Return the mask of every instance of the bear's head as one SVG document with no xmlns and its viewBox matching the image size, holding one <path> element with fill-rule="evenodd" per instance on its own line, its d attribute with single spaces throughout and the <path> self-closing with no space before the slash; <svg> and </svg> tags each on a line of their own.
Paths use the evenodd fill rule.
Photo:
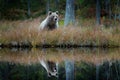
<svg viewBox="0 0 120 80">
<path fill-rule="evenodd" d="M 54 12 L 50 11 L 48 13 L 48 18 L 51 23 L 55 23 L 58 22 L 59 15 L 58 17 L 58 11 Z"/>
</svg>

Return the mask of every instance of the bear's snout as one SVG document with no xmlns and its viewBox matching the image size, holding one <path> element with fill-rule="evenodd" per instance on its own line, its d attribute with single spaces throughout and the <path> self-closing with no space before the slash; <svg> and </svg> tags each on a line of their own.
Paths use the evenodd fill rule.
<svg viewBox="0 0 120 80">
<path fill-rule="evenodd" d="M 55 22 L 57 19 L 58 18 L 55 18 Z"/>
</svg>

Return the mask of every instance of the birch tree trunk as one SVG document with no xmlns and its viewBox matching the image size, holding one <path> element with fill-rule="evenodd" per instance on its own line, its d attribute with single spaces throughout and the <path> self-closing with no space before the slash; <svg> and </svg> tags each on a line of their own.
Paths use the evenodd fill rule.
<svg viewBox="0 0 120 80">
<path fill-rule="evenodd" d="M 50 0 L 45 0 L 47 1 L 46 4 L 46 13 L 47 15 L 50 9 Z"/>
<path fill-rule="evenodd" d="M 28 16 L 32 15 L 31 14 L 30 7 L 30 0 L 28 0 Z"/>
<path fill-rule="evenodd" d="M 99 25 L 100 25 L 100 0 L 96 0 L 96 24 Z"/>
<path fill-rule="evenodd" d="M 75 19 L 74 6 L 74 0 L 66 0 L 66 7 L 65 18 L 64 25 L 67 26 L 69 24 L 74 24 L 75 23 Z"/>
</svg>

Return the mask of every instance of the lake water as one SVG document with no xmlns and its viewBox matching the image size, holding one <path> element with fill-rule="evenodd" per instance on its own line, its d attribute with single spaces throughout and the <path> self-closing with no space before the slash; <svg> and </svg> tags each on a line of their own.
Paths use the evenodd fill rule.
<svg viewBox="0 0 120 80">
<path fill-rule="evenodd" d="M 29 49 L 13 48 L 11 49 L 0 49 L 0 80 L 120 80 L 120 49 L 118 48 L 111 49 L 101 48 L 87 48 L 71 49 L 73 48 L 67 49 L 35 49 L 37 48 Z"/>
</svg>

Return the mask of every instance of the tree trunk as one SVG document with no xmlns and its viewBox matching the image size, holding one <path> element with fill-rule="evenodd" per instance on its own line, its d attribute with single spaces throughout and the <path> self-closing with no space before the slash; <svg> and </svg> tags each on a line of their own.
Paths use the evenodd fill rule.
<svg viewBox="0 0 120 80">
<path fill-rule="evenodd" d="M 48 15 L 48 13 L 50 9 L 50 0 L 45 0 L 47 1 L 46 4 L 46 12 Z"/>
<path fill-rule="evenodd" d="M 74 62 L 70 60 L 66 60 L 65 63 L 66 76 L 66 80 L 74 80 Z"/>
<path fill-rule="evenodd" d="M 118 6 L 119 8 L 119 0 L 117 0 L 115 13 L 114 20 L 116 21 L 118 17 L 119 13 Z"/>
<path fill-rule="evenodd" d="M 96 24 L 99 25 L 100 25 L 100 0 L 96 0 Z"/>
<path fill-rule="evenodd" d="M 105 9 L 108 15 L 108 18 L 111 19 L 112 11 L 111 12 L 111 7 L 110 0 L 105 0 Z"/>
<path fill-rule="evenodd" d="M 55 8 L 58 12 L 59 10 L 58 11 L 59 8 L 59 0 L 55 0 Z"/>
<path fill-rule="evenodd" d="M 75 23 L 75 19 L 74 8 L 74 0 L 67 0 L 66 3 L 66 9 L 65 18 L 64 25 L 67 26 L 69 24 L 74 24 Z"/>
<path fill-rule="evenodd" d="M 112 1 L 109 0 L 109 19 L 112 19 L 112 14 L 111 3 L 110 2 Z"/>
<path fill-rule="evenodd" d="M 96 66 L 96 80 L 99 80 L 99 69 L 100 67 L 98 63 Z"/>
<path fill-rule="evenodd" d="M 30 7 L 30 0 L 28 0 L 28 16 L 32 15 L 31 14 Z"/>
</svg>

